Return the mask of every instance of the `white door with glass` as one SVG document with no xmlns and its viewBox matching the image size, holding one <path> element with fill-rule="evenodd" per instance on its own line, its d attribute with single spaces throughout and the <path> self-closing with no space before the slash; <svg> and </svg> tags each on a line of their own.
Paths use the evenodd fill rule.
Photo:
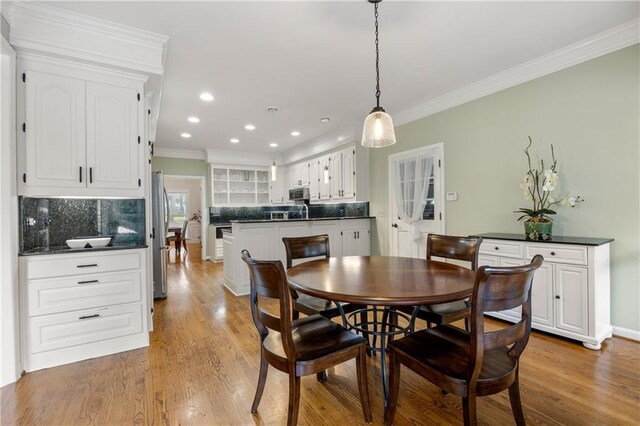
<svg viewBox="0 0 640 426">
<path fill-rule="evenodd" d="M 394 256 L 425 258 L 426 254 L 426 236 L 430 233 L 444 233 L 444 170 L 443 145 L 441 143 L 395 154 L 389 156 L 390 254 Z"/>
</svg>

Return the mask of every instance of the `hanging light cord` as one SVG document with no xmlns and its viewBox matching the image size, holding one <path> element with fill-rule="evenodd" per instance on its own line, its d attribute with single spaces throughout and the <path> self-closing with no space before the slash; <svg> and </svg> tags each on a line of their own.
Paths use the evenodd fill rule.
<svg viewBox="0 0 640 426">
<path fill-rule="evenodd" d="M 374 5 L 375 27 L 375 40 L 376 62 L 376 91 L 377 107 L 380 108 L 380 101 L 379 103 L 380 95 L 380 84 L 379 61 L 379 42 L 378 37 L 379 33 L 378 24 L 378 1 Z"/>
</svg>

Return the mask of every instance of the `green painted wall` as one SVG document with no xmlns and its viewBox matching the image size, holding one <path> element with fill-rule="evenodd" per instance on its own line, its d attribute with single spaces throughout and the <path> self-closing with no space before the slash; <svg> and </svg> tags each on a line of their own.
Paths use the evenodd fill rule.
<svg viewBox="0 0 640 426">
<path fill-rule="evenodd" d="M 378 217 L 372 236 L 372 252 L 387 254 L 389 249 L 388 216 L 388 155 L 441 141 L 444 145 L 445 169 L 445 191 L 458 191 L 458 200 L 445 204 L 446 233 L 461 235 L 486 232 L 523 233 L 523 226 L 512 211 L 529 205 L 523 198 L 519 185 L 526 168 L 526 159 L 523 153 L 529 135 L 534 139 L 533 151 L 549 158 L 549 143 L 554 145 L 559 162 L 561 188 L 587 200 L 576 208 L 560 207 L 554 221 L 554 235 L 608 237 L 616 238 L 611 247 L 611 271 L 612 323 L 617 326 L 640 331 L 640 182 L 639 101 L 640 87 L 639 44 L 398 127 L 396 133 L 398 143 L 391 147 L 370 151 L 370 188 L 377 188 L 369 193 L 372 214 Z"/>
<path fill-rule="evenodd" d="M 205 176 L 205 191 L 206 205 L 210 205 L 210 177 L 206 160 L 184 159 L 180 158 L 158 157 L 152 157 L 152 171 L 163 171 L 166 175 L 187 176 Z"/>
</svg>

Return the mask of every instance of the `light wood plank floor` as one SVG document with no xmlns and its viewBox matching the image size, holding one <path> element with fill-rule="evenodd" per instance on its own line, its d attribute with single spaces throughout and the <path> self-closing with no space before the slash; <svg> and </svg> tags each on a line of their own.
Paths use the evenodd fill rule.
<svg viewBox="0 0 640 426">
<path fill-rule="evenodd" d="M 26 374 L 17 383 L 1 388 L 1 425 L 103 425 L 148 424 L 239 425 L 286 424 L 288 382 L 286 374 L 270 369 L 264 395 L 257 415 L 251 415 L 250 409 L 258 374 L 258 338 L 252 322 L 247 297 L 235 297 L 223 288 L 222 265 L 199 261 L 199 247 L 191 245 L 187 259 L 175 259 L 173 251 L 169 268 L 169 298 L 155 303 L 155 318 L 150 347 Z M 601 351 L 588 350 L 578 343 L 534 332 L 522 359 L 520 388 L 528 424 L 640 424 L 640 344 L 617 338 L 607 340 Z M 311 425 L 347 425 L 364 423 L 356 391 L 355 362 L 351 361 L 329 371 L 328 382 L 318 383 L 314 376 L 303 378 L 299 423 Z M 396 425 L 462 424 L 460 399 L 452 395 L 442 396 L 438 389 L 408 370 L 403 370 Z M 487 425 L 513 424 L 507 392 L 482 398 L 478 401 L 479 423 Z M 369 385 L 375 425 L 381 424 L 383 415 L 378 358 L 369 358 Z"/>
</svg>

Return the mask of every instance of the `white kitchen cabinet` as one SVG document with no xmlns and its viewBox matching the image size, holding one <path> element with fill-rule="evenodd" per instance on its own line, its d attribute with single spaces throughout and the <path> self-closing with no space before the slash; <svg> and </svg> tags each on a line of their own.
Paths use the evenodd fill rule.
<svg viewBox="0 0 640 426">
<path fill-rule="evenodd" d="M 22 128 L 18 136 L 25 141 L 18 144 L 18 160 L 19 194 L 33 196 L 121 196 L 144 197 L 143 180 L 146 156 L 142 147 L 143 125 L 142 79 L 115 78 L 96 72 L 79 71 L 72 65 L 59 66 L 21 59 L 18 88 L 18 118 Z"/>
<path fill-rule="evenodd" d="M 92 82 L 86 82 L 86 124 L 87 146 L 87 163 L 89 178 L 87 183 L 89 187 L 106 188 L 135 189 L 139 187 L 141 175 L 138 169 L 140 132 L 138 124 L 138 92 L 134 89 Z"/>
<path fill-rule="evenodd" d="M 327 155 L 319 157 L 319 168 L 320 178 L 319 182 L 320 200 L 331 200 L 331 188 L 330 181 L 331 183 L 330 170 L 330 155 Z M 325 179 L 325 170 L 328 171 L 329 177 L 328 181 Z"/>
<path fill-rule="evenodd" d="M 355 149 L 347 149 L 331 154 L 330 159 L 330 171 L 331 193 L 331 199 L 335 200 L 342 199 L 355 198 Z"/>
<path fill-rule="evenodd" d="M 527 240 L 523 237 L 509 234 L 487 234 L 480 248 L 479 265 L 506 266 L 515 266 L 527 263 L 537 254 L 544 255 L 544 263 L 535 274 L 532 286 L 532 327 L 547 332 L 582 341 L 585 347 L 592 349 L 599 349 L 602 341 L 611 336 L 610 307 L 609 249 L 610 239 L 592 239 L 586 238 L 556 237 L 557 242 Z M 492 313 L 488 314 L 509 321 L 517 321 L 520 317 L 520 310 L 512 310 Z"/>
<path fill-rule="evenodd" d="M 85 173 L 86 153 L 85 122 L 85 81 L 34 71 L 29 73 L 28 83 L 23 83 L 25 87 L 25 117 L 23 131 L 25 135 L 26 163 L 22 175 L 19 180 L 31 186 L 50 187 L 67 187 L 82 188 L 86 187 Z"/>
<path fill-rule="evenodd" d="M 350 220 L 344 221 L 341 232 L 342 252 L 342 256 L 366 256 L 370 255 L 370 223 L 369 219 L 354 219 Z"/>
<path fill-rule="evenodd" d="M 320 181 L 323 175 L 322 175 L 320 167 L 320 160 L 314 159 L 310 161 L 309 173 L 310 177 L 309 193 L 310 192 L 310 201 L 316 201 L 320 200 Z"/>
<path fill-rule="evenodd" d="M 270 203 L 273 204 L 285 204 L 288 200 L 288 189 L 285 195 L 285 167 L 281 166 L 276 168 L 276 179 L 272 181 L 270 175 L 270 185 L 269 189 Z"/>
<path fill-rule="evenodd" d="M 325 234 L 329 236 L 330 253 L 331 257 L 350 255 L 370 255 L 369 235 L 370 219 L 345 219 L 337 218 L 325 220 L 298 220 L 271 222 L 232 223 L 233 231 L 232 237 L 225 236 L 224 245 L 224 254 L 225 286 L 236 295 L 249 294 L 249 278 L 247 266 L 242 260 L 240 254 L 243 249 L 247 249 L 251 254 L 253 258 L 264 260 L 279 260 L 286 266 L 286 254 L 282 237 L 298 237 Z M 345 236 L 351 236 L 352 240 L 345 242 Z M 346 246 L 348 254 L 344 252 Z M 233 267 L 229 266 L 232 262 Z"/>
<path fill-rule="evenodd" d="M 20 291 L 22 343 L 22 352 L 25 371 L 32 371 L 147 346 L 149 325 L 147 313 L 148 309 L 144 249 L 133 249 L 20 257 Z"/>
</svg>

